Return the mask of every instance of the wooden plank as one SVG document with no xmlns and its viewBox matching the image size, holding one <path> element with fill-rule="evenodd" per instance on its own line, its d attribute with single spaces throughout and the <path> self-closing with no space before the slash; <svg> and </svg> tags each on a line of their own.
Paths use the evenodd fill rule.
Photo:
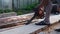
<svg viewBox="0 0 60 34">
<path fill-rule="evenodd" d="M 17 16 L 17 13 L 13 12 L 8 12 L 10 13 L 4 13 L 0 14 L 0 18 L 8 17 L 13 16 Z"/>
<path fill-rule="evenodd" d="M 20 26 L 16 26 L 7 28 L 0 29 L 0 33 L 1 32 L 13 29 L 24 26 L 25 25 L 18 25 Z"/>
<path fill-rule="evenodd" d="M 3 33 L 8 34 L 28 34 L 40 28 L 45 27 L 43 26 L 37 26 L 33 24 L 28 24 L 30 25 L 24 25 L 24 26 L 13 29 L 8 30 L 1 32 L 0 33 L 1 34 L 5 34 Z"/>
</svg>

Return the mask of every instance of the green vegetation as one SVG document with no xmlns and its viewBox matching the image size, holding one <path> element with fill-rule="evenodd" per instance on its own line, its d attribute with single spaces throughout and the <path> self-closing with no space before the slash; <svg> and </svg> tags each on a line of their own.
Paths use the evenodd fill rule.
<svg viewBox="0 0 60 34">
<path fill-rule="evenodd" d="M 30 13 L 30 11 L 24 10 L 18 10 L 16 13 L 19 15 L 23 14 Z"/>
<path fill-rule="evenodd" d="M 29 10 L 31 10 L 39 3 L 33 3 L 35 4 L 28 5 L 25 9 L 21 10 L 21 8 L 19 11 L 19 9 L 15 11 L 18 15 L 29 13 L 32 12 Z M 3 10 L 1 8 L 0 13 L 5 13 L 12 12 L 14 11 L 9 9 Z"/>
<path fill-rule="evenodd" d="M 34 3 L 32 4 L 27 6 L 26 9 L 27 10 L 31 10 L 39 3 Z"/>
<path fill-rule="evenodd" d="M 8 9 L 4 10 L 0 9 L 0 13 L 5 13 L 12 12 L 12 10 Z"/>
</svg>

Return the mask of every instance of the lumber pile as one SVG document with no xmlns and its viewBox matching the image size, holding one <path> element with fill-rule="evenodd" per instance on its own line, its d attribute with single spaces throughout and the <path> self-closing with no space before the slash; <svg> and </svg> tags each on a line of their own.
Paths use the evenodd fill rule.
<svg viewBox="0 0 60 34">
<path fill-rule="evenodd" d="M 33 15 L 33 13 L 29 13 L 31 14 L 26 14 L 17 16 L 13 15 L 15 16 L 10 16 L 6 17 L 6 15 L 4 18 L 0 18 L 0 29 L 3 28 L 14 26 L 20 25 L 24 25 L 25 21 L 26 23 L 28 19 L 29 20 Z"/>
<path fill-rule="evenodd" d="M 35 20 L 35 21 L 33 21 L 33 24 L 29 24 L 29 25 L 24 25 L 24 23 L 26 23 L 28 19 L 29 20 L 33 16 L 34 13 L 30 13 L 30 14 L 24 14 L 24 15 L 20 15 L 20 16 L 10 16 L 10 17 L 4 17 L 4 18 L 0 18 L 0 27 L 2 29 L 2 28 L 12 27 L 13 26 L 23 25 L 22 27 L 19 26 L 19 27 L 17 27 L 16 29 L 9 30 L 7 31 L 7 29 L 6 29 L 6 31 L 2 31 L 2 32 L 0 32 L 1 34 L 4 34 L 5 33 L 5 34 L 8 34 L 7 32 L 9 32 L 10 34 L 16 34 L 19 33 L 19 34 L 39 34 L 40 32 L 46 32 L 48 34 L 59 27 L 58 26 L 60 26 L 60 15 L 52 15 L 50 16 L 50 22 L 51 22 L 51 25 L 49 25 L 48 26 L 46 25 L 46 26 L 36 26 L 36 25 L 34 25 L 34 23 L 36 23 L 36 21 L 38 22 L 39 21 L 39 22 L 42 21 L 43 19 Z M 14 31 L 13 33 L 12 31 Z M 17 33 L 15 33 L 17 31 Z M 59 28 L 60 28 L 60 27 Z"/>
<path fill-rule="evenodd" d="M 50 16 L 51 18 L 50 17 L 51 21 L 50 19 L 51 25 L 46 26 L 48 25 L 44 26 L 39 26 L 35 25 L 36 22 L 33 23 L 28 25 L 23 25 L 22 27 L 18 26 L 17 28 L 12 29 L 0 32 L 2 34 L 40 34 L 42 32 L 46 32 L 48 34 L 56 29 L 60 28 L 60 15 L 54 15 L 52 16 L 53 15 Z M 40 21 L 44 19 L 39 19 L 38 21 L 40 22 Z M 52 22 L 52 20 L 53 20 L 53 21 Z"/>
</svg>

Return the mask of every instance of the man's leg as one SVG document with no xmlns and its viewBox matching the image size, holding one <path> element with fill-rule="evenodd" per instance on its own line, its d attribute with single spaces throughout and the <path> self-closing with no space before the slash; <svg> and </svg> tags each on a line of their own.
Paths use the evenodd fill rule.
<svg viewBox="0 0 60 34">
<path fill-rule="evenodd" d="M 52 3 L 50 3 L 46 6 L 45 11 L 46 13 L 44 21 L 47 23 L 50 23 L 50 14 L 52 10 Z"/>
<path fill-rule="evenodd" d="M 26 25 L 30 24 L 33 19 L 39 14 L 35 12 L 34 16 L 29 20 L 27 21 L 29 22 L 25 23 Z"/>
<path fill-rule="evenodd" d="M 50 15 L 52 8 L 52 3 L 51 2 L 45 7 L 45 11 L 46 13 L 44 21 L 42 21 L 38 23 L 35 24 L 37 25 L 50 25 L 50 21 L 49 17 L 50 19 Z"/>
</svg>

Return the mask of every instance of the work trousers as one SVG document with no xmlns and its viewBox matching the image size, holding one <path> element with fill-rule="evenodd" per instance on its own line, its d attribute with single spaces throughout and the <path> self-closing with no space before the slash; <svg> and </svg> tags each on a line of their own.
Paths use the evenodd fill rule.
<svg viewBox="0 0 60 34">
<path fill-rule="evenodd" d="M 51 1 L 50 0 L 47 6 L 45 6 L 44 11 L 46 12 L 44 21 L 47 23 L 50 23 L 50 14 L 53 6 Z M 58 5 L 59 8 L 60 6 L 60 0 L 56 0 Z"/>
</svg>

